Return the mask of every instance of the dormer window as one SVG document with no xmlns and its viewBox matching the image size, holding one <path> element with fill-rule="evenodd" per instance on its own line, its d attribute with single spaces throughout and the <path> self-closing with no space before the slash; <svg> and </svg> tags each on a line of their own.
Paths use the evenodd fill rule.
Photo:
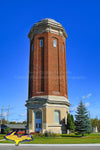
<svg viewBox="0 0 100 150">
<path fill-rule="evenodd" d="M 56 40 L 53 40 L 53 47 L 56 47 Z"/>
<path fill-rule="evenodd" d="M 40 39 L 40 47 L 43 47 L 43 39 Z"/>
</svg>

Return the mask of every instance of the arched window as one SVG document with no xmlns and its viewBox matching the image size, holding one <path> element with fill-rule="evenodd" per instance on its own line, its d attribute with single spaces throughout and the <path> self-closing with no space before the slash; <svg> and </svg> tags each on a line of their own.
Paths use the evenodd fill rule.
<svg viewBox="0 0 100 150">
<path fill-rule="evenodd" d="M 60 121 L 60 112 L 57 110 L 55 110 L 54 113 L 54 123 L 58 123 L 59 125 Z"/>
<path fill-rule="evenodd" d="M 36 114 L 36 119 L 41 119 L 42 117 L 42 112 L 41 111 L 37 111 Z"/>
<path fill-rule="evenodd" d="M 56 40 L 53 40 L 53 47 L 56 47 Z"/>
<path fill-rule="evenodd" d="M 43 47 L 43 39 L 40 39 L 40 47 Z"/>
</svg>

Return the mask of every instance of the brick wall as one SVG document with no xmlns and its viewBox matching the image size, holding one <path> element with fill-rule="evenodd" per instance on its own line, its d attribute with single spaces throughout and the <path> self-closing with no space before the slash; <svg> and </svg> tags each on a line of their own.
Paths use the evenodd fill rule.
<svg viewBox="0 0 100 150">
<path fill-rule="evenodd" d="M 65 42 L 62 36 L 48 32 L 44 33 L 43 33 L 35 35 L 33 41 L 32 39 L 32 43 L 30 45 L 30 58 L 29 77 L 29 98 L 33 96 L 46 95 L 51 95 L 64 96 L 67 98 L 68 98 L 67 85 L 66 64 L 66 55 Z M 44 39 L 44 45 L 42 49 L 40 46 L 40 40 L 41 38 Z M 56 40 L 56 47 L 53 47 L 53 40 Z M 33 43 L 33 48 L 34 50 L 32 52 L 31 46 Z M 40 75 L 42 74 L 43 76 Z M 42 70 L 41 68 L 42 66 Z M 41 81 L 42 79 L 42 83 Z"/>
</svg>

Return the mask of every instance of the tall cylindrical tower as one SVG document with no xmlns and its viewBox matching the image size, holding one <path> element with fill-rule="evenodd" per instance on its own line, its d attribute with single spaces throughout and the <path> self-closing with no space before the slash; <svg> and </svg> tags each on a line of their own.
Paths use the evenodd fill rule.
<svg viewBox="0 0 100 150">
<path fill-rule="evenodd" d="M 67 81 L 66 66 L 66 52 L 65 41 L 67 37 L 67 35 L 64 29 L 61 24 L 52 19 L 43 19 L 35 24 L 34 25 L 31 29 L 28 35 L 28 36 L 30 40 L 30 55 L 29 76 L 29 88 L 28 99 L 26 104 L 27 108 L 27 119 L 28 125 L 27 123 L 28 131 L 31 132 L 43 132 L 48 131 L 60 133 L 65 132 L 64 125 L 66 123 L 67 115 L 68 111 L 69 113 L 69 107 L 70 105 L 68 99 Z"/>
</svg>

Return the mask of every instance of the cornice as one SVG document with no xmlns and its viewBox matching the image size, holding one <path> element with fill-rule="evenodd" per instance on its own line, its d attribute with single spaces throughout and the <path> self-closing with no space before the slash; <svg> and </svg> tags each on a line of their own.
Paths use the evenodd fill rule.
<svg viewBox="0 0 100 150">
<path fill-rule="evenodd" d="M 63 96 L 58 96 L 46 95 L 44 96 L 35 96 L 31 98 L 26 101 L 26 105 L 24 106 L 35 105 L 33 104 L 37 105 L 35 104 L 39 105 L 42 105 L 46 103 L 53 104 L 57 104 L 70 106 L 72 104 L 70 104 L 68 99 Z"/>
<path fill-rule="evenodd" d="M 29 39 L 32 40 L 34 36 L 34 35 L 47 32 L 54 33 L 54 34 L 61 35 L 64 39 L 64 41 L 67 37 L 67 34 L 65 30 L 61 24 L 52 19 L 47 19 L 49 18 L 45 19 L 44 19 L 34 24 L 34 25 L 31 29 L 28 35 Z"/>
</svg>

